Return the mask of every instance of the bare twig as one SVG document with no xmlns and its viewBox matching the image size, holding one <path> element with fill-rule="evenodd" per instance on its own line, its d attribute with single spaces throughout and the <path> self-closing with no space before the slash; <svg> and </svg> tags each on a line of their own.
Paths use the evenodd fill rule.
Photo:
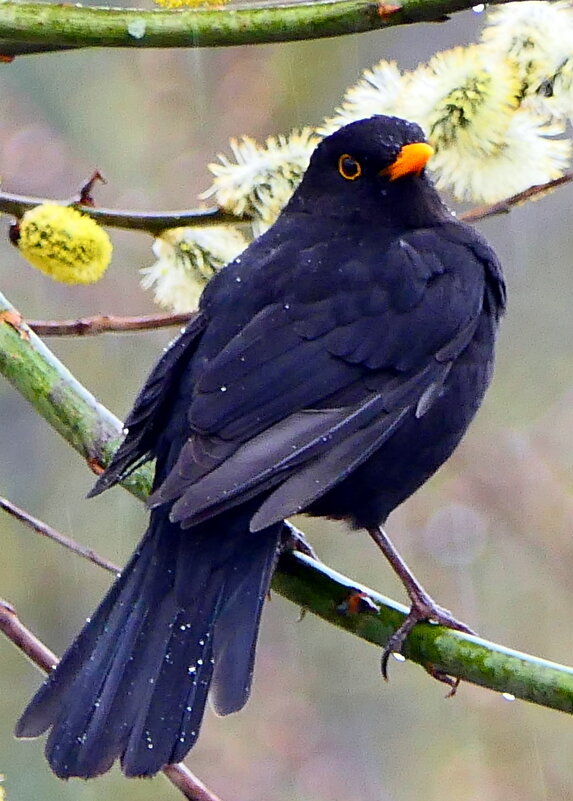
<svg viewBox="0 0 573 801">
<path fill-rule="evenodd" d="M 182 762 L 178 764 L 168 765 L 162 770 L 168 779 L 182 792 L 185 797 L 191 801 L 221 801 L 221 799 L 210 790 L 195 776 L 191 772 Z"/>
<path fill-rule="evenodd" d="M 536 199 L 550 191 L 573 181 L 573 171 L 570 171 L 557 178 L 542 184 L 538 184 L 498 202 L 481 206 L 467 211 L 459 215 L 461 219 L 467 222 L 475 222 L 493 216 L 509 213 L 513 208 L 530 200 Z"/>
<path fill-rule="evenodd" d="M 30 328 L 37 334 L 43 336 L 78 336 L 97 335 L 103 333 L 114 333 L 153 330 L 166 327 L 180 326 L 186 324 L 193 315 L 193 311 L 188 313 L 168 314 L 159 314 L 129 317 L 109 315 L 99 315 L 73 320 L 50 321 L 46 320 L 27 321 Z"/>
<path fill-rule="evenodd" d="M 46 673 L 52 672 L 59 660 L 56 655 L 33 634 L 19 619 L 13 606 L 0 598 L 0 630 L 38 667 Z M 221 801 L 221 799 L 213 793 L 183 764 L 165 766 L 163 772 L 172 784 L 180 790 L 189 801 Z"/>
<path fill-rule="evenodd" d="M 0 598 L 0 630 L 37 666 L 48 674 L 58 663 L 58 657 L 51 651 L 27 628 L 20 621 L 13 606 Z"/>
<path fill-rule="evenodd" d="M 57 542 L 64 547 L 74 552 L 95 564 L 116 575 L 122 570 L 104 557 L 99 556 L 94 550 L 84 546 L 54 529 L 47 524 L 31 515 L 6 499 L 0 496 L 0 509 L 4 510 L 11 515 L 39 534 L 47 537 Z"/>
<path fill-rule="evenodd" d="M 0 196 L 0 211 L 20 218 L 26 211 L 44 203 L 59 203 L 73 206 L 102 225 L 115 228 L 144 231 L 154 236 L 169 228 L 230 224 L 248 222 L 248 218 L 237 217 L 217 208 L 179 210 L 163 212 L 146 212 L 130 210 L 95 208 L 88 204 L 77 202 L 77 197 L 59 201 L 52 199 L 20 195 L 1 191 Z"/>
</svg>

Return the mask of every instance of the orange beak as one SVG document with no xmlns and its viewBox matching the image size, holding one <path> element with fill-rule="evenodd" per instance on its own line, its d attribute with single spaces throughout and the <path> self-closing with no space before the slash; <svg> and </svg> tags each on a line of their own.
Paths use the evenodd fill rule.
<svg viewBox="0 0 573 801">
<path fill-rule="evenodd" d="M 428 143 L 415 143 L 405 145 L 402 147 L 395 160 L 391 165 L 380 172 L 379 175 L 389 176 L 390 182 L 404 176 L 408 175 L 421 173 L 430 157 L 434 154 L 434 150 Z"/>
</svg>

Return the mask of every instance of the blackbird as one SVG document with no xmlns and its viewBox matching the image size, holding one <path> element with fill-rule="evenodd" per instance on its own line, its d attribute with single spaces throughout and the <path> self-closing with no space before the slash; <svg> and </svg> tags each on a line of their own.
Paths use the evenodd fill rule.
<svg viewBox="0 0 573 801">
<path fill-rule="evenodd" d="M 419 126 L 398 118 L 375 116 L 346 125 L 317 145 L 301 183 L 274 226 L 210 281 L 202 296 L 199 311 L 154 367 L 126 422 L 127 435 L 91 495 L 113 486 L 149 457 L 157 459 L 149 527 L 133 556 L 81 633 L 31 701 L 17 724 L 16 736 L 34 737 L 51 728 L 45 751 L 52 770 L 60 777 L 91 777 L 106 772 L 117 758 L 128 776 L 148 776 L 185 757 L 197 738 L 209 690 L 214 709 L 223 715 L 241 709 L 249 697 L 260 617 L 285 529 L 284 518 L 297 513 L 340 519 L 370 532 L 402 579 L 412 602 L 410 614 L 385 651 L 397 649 L 416 621 L 430 618 L 455 628 L 468 629 L 430 599 L 396 552 L 381 527 L 391 512 L 420 487 L 452 453 L 478 408 L 491 377 L 496 329 L 506 301 L 500 262 L 482 237 L 450 213 L 423 169 L 432 152 Z"/>
</svg>

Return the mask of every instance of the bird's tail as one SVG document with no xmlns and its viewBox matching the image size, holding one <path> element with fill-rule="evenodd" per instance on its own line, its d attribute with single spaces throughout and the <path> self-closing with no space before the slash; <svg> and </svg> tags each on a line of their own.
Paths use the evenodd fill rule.
<svg viewBox="0 0 573 801">
<path fill-rule="evenodd" d="M 51 728 L 45 752 L 53 771 L 62 778 L 77 776 L 87 778 L 104 773 L 120 757 L 123 771 L 130 776 L 153 775 L 166 764 L 180 761 L 196 741 L 210 685 L 215 709 L 222 715 L 241 709 L 249 696 L 259 621 L 275 563 L 282 523 L 255 534 L 249 532 L 248 519 L 221 517 L 186 531 L 170 523 L 162 509 L 153 512 L 150 526 L 139 547 L 94 614 L 24 712 L 15 729 L 18 737 L 34 737 Z"/>
</svg>

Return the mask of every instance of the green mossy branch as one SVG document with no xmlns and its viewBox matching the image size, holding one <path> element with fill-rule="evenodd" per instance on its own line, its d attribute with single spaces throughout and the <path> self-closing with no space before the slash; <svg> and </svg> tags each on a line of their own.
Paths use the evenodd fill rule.
<svg viewBox="0 0 573 801">
<path fill-rule="evenodd" d="M 68 370 L 21 319 L 20 315 L 0 292 L 0 371 L 10 382 L 32 405 L 35 409 L 88 463 L 96 473 L 98 467 L 107 464 L 121 437 L 122 427 L 121 422 L 96 400 L 92 394 L 76 380 Z M 145 500 L 151 485 L 151 467 L 147 466 L 127 478 L 126 487 L 138 497 Z"/>
<path fill-rule="evenodd" d="M 83 7 L 79 5 L 0 2 L 0 52 L 6 56 L 61 49 L 87 47 L 213 47 L 316 39 L 370 31 L 393 26 L 419 22 L 442 21 L 451 13 L 471 8 L 476 0 L 403 0 L 399 2 L 370 2 L 363 0 L 322 0 L 318 2 L 272 5 L 262 3 L 237 7 L 227 6 L 216 8 L 151 10 Z"/>
<path fill-rule="evenodd" d="M 121 423 L 82 386 L 31 331 L 11 304 L 0 293 L 0 371 L 33 406 L 92 466 L 107 462 L 121 434 Z M 404 648 L 404 656 L 424 666 L 473 683 L 554 709 L 573 713 L 573 669 L 527 655 L 481 639 L 428 624 L 421 624 L 410 634 Z M 404 619 L 406 608 L 371 590 L 361 586 L 304 555 L 296 553 L 283 556 L 273 582 L 274 589 L 297 605 L 381 648 Z M 337 609 L 353 590 L 365 592 L 380 610 L 343 616 Z M 150 487 L 151 469 L 148 465 L 133 474 L 125 483 L 126 488 L 142 500 Z"/>
<path fill-rule="evenodd" d="M 403 648 L 403 656 L 430 670 L 434 670 L 512 696 L 564 712 L 573 713 L 573 668 L 538 658 L 483 639 L 430 624 L 418 624 L 409 636 Z M 382 648 L 404 619 L 408 608 L 366 587 L 356 583 L 299 552 L 282 558 L 273 582 L 273 588 L 285 597 L 329 622 L 352 633 L 357 636 Z M 351 591 L 364 592 L 379 609 L 377 614 L 365 613 L 342 616 L 337 609 Z"/>
</svg>

